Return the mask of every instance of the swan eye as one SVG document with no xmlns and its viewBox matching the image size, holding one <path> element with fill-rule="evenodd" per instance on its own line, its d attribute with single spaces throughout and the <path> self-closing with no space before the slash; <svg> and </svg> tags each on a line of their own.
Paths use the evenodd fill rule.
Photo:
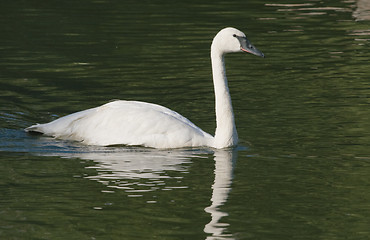
<svg viewBox="0 0 370 240">
<path fill-rule="evenodd" d="M 233 34 L 233 37 L 236 37 L 236 34 Z"/>
</svg>

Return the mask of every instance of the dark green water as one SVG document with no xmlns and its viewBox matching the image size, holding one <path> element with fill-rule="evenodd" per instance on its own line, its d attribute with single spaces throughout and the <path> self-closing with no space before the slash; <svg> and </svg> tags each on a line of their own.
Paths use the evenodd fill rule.
<svg viewBox="0 0 370 240">
<path fill-rule="evenodd" d="M 370 239 L 370 2 L 365 0 L 351 1 L 270 1 L 113 1 L 101 0 L 63 1 L 15 1 L 0 2 L 0 239 L 312 239 Z M 37 122 L 43 123 L 73 112 L 97 106 L 113 99 L 137 100 L 158 103 L 183 114 L 204 130 L 213 134 L 215 127 L 214 103 L 209 54 L 211 40 L 220 29 L 227 26 L 233 26 L 245 32 L 254 45 L 265 53 L 265 59 L 243 54 L 234 54 L 226 57 L 227 70 L 240 141 L 238 148 L 216 151 L 209 149 L 186 149 L 163 151 L 141 148 L 97 148 L 25 134 L 22 129 Z"/>
</svg>

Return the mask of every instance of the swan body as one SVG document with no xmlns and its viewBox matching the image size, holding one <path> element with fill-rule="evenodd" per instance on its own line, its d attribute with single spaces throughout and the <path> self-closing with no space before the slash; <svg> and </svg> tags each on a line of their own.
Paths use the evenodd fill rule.
<svg viewBox="0 0 370 240">
<path fill-rule="evenodd" d="M 167 108 L 154 104 L 143 102 L 117 100 L 98 107 L 74 113 L 45 124 L 38 124 L 30 127 L 26 130 L 40 132 L 58 138 L 79 141 L 85 144 L 102 146 L 119 144 L 136 145 L 140 145 L 157 148 L 174 148 L 200 146 L 208 146 L 213 137 L 196 126 L 189 120 L 177 113 Z"/>
<path fill-rule="evenodd" d="M 37 124 L 24 129 L 28 132 L 37 132 L 60 139 L 79 141 L 85 144 L 105 146 L 122 144 L 127 145 L 139 145 L 147 147 L 162 148 L 201 147 L 226 148 L 237 144 L 238 140 L 231 100 L 227 83 L 224 60 L 224 54 L 232 52 L 246 52 L 263 57 L 265 56 L 249 42 L 244 33 L 234 28 L 229 27 L 221 30 L 214 38 L 211 47 L 212 70 L 216 103 L 216 119 L 217 125 L 215 136 L 206 133 L 186 118 L 174 111 L 159 105 L 135 101 L 125 101 L 121 100 L 110 102 L 99 107 L 89 109 L 65 116 L 45 124 Z"/>
</svg>

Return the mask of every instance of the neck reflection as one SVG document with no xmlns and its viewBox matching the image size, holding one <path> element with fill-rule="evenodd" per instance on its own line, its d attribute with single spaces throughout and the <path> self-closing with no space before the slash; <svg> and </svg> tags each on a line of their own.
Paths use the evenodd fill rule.
<svg viewBox="0 0 370 240">
<path fill-rule="evenodd" d="M 222 223 L 221 220 L 223 217 L 228 216 L 227 212 L 221 210 L 221 208 L 227 201 L 230 190 L 231 192 L 231 187 L 233 175 L 233 166 L 236 161 L 237 157 L 237 149 L 230 149 L 226 150 L 218 150 L 214 153 L 215 167 L 214 173 L 215 177 L 214 182 L 212 186 L 212 190 L 211 205 L 203 210 L 211 215 L 211 220 L 204 228 L 204 232 L 212 235 L 205 239 L 219 239 L 226 238 L 226 236 L 229 240 L 232 235 L 226 233 L 229 225 L 228 223 Z"/>
</svg>

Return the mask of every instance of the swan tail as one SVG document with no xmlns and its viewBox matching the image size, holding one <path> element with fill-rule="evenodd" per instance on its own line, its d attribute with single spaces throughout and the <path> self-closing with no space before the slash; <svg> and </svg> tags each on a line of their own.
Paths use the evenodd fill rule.
<svg viewBox="0 0 370 240">
<path fill-rule="evenodd" d="M 44 130 L 43 132 L 42 127 L 39 127 L 43 124 L 36 124 L 34 125 L 33 125 L 24 129 L 25 132 L 32 133 L 44 133 Z"/>
</svg>

